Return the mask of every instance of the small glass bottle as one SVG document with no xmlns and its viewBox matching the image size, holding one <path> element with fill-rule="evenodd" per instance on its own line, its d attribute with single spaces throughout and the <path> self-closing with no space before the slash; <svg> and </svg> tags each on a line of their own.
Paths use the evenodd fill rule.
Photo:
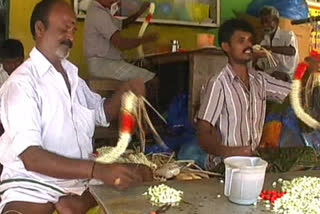
<svg viewBox="0 0 320 214">
<path fill-rule="evenodd" d="M 171 41 L 172 45 L 172 52 L 177 52 L 179 49 L 179 44 L 178 40 L 173 40 Z"/>
</svg>

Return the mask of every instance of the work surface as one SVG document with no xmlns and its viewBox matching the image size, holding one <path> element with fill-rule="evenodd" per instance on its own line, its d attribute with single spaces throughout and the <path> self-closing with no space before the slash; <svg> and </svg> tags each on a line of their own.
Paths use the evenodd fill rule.
<svg viewBox="0 0 320 214">
<path fill-rule="evenodd" d="M 224 185 L 225 184 L 220 182 L 221 178 L 210 178 L 212 179 L 207 179 L 191 181 L 176 181 L 176 180 L 165 182 L 169 186 L 184 192 L 183 200 L 185 201 L 178 207 L 171 208 L 165 213 L 170 214 L 180 214 L 184 213 L 189 214 L 205 214 L 209 213 L 222 214 L 230 213 L 245 214 L 256 213 L 254 214 L 271 213 L 262 204 L 258 203 L 257 206 L 252 205 L 250 206 L 243 206 L 232 203 L 223 195 Z M 98 201 L 101 206 L 103 206 L 108 214 L 149 214 L 150 211 L 156 210 L 156 208 L 151 206 L 146 198 L 142 194 L 147 190 L 149 186 L 156 183 L 143 184 L 145 185 L 135 187 L 123 192 L 115 189 L 114 188 L 101 185 L 95 186 L 90 186 L 90 191 Z M 265 180 L 265 188 L 270 189 L 273 182 L 279 178 L 290 179 L 301 176 L 315 176 L 320 177 L 320 171 L 298 171 L 300 172 L 295 172 L 276 174 L 267 174 Z M 219 194 L 222 197 L 218 197 Z"/>
</svg>

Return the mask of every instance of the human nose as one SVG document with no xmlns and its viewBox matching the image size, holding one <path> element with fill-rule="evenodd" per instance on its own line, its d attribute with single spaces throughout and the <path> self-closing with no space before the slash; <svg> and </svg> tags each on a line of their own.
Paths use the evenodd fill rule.
<svg viewBox="0 0 320 214">
<path fill-rule="evenodd" d="M 70 40 L 72 43 L 74 41 L 74 37 L 76 30 L 71 28 L 72 29 L 69 29 L 66 36 L 68 40 Z"/>
<path fill-rule="evenodd" d="M 248 48 L 252 48 L 253 44 L 254 43 L 250 40 L 248 40 L 247 39 L 246 44 Z"/>
</svg>

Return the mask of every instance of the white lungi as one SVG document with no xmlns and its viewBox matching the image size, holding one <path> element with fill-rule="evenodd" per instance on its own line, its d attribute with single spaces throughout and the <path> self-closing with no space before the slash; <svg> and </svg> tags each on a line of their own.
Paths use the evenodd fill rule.
<svg viewBox="0 0 320 214">
<path fill-rule="evenodd" d="M 155 73 L 153 73 L 143 68 L 141 68 L 126 62 L 123 60 L 114 60 L 102 58 L 94 57 L 88 60 L 89 68 L 89 72 L 92 77 L 105 78 L 114 79 L 122 81 L 125 81 L 140 78 L 144 79 L 144 83 L 152 79 L 155 75 Z"/>
</svg>

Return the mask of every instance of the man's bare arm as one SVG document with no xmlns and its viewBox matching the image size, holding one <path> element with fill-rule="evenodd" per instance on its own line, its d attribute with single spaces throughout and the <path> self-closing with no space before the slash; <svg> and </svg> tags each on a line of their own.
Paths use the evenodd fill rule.
<svg viewBox="0 0 320 214">
<path fill-rule="evenodd" d="M 214 127 L 208 122 L 203 120 L 199 120 L 197 124 L 197 133 L 200 145 L 207 153 L 216 155 L 217 156 L 227 157 L 240 155 L 241 156 L 251 156 L 252 154 L 251 147 L 247 146 L 243 147 L 228 147 L 223 145 L 222 143 L 222 139 L 221 134 L 218 128 Z"/>
<path fill-rule="evenodd" d="M 158 34 L 156 33 L 152 33 L 142 37 L 143 38 L 127 38 L 121 37 L 121 35 L 120 31 L 117 31 L 112 35 L 111 40 L 112 44 L 117 48 L 121 50 L 123 50 L 132 49 L 137 47 L 142 44 L 156 41 L 158 38 Z"/>
<path fill-rule="evenodd" d="M 25 167 L 28 171 L 32 171 L 49 176 L 57 178 L 66 179 L 83 179 L 90 178 L 92 169 L 93 163 L 92 161 L 84 160 L 72 159 L 61 156 L 55 154 L 42 149 L 42 148 L 33 146 L 26 149 L 20 156 L 23 162 Z"/>
<path fill-rule="evenodd" d="M 264 46 L 266 49 L 272 51 L 274 53 L 280 54 L 288 56 L 294 56 L 296 54 L 296 50 L 293 46 L 289 45 L 291 46 L 271 46 L 273 47 Z"/>
<path fill-rule="evenodd" d="M 138 17 L 139 17 L 149 8 L 150 4 L 149 2 L 144 2 L 140 9 L 135 13 L 122 21 L 122 25 L 124 29 L 125 28 L 127 27 L 131 24 L 135 22 Z"/>
<path fill-rule="evenodd" d="M 152 171 L 147 167 L 142 165 L 128 164 L 104 164 L 86 160 L 73 159 L 64 157 L 47 151 L 37 146 L 31 146 L 24 151 L 20 156 L 20 157 L 24 164 L 25 168 L 29 171 L 35 172 L 52 177 L 63 179 L 86 179 L 95 178 L 104 182 L 104 184 L 113 185 L 117 188 L 122 189 L 126 189 L 131 186 L 144 181 L 152 181 Z M 121 183 L 116 185 L 115 180 L 121 178 Z"/>
</svg>

